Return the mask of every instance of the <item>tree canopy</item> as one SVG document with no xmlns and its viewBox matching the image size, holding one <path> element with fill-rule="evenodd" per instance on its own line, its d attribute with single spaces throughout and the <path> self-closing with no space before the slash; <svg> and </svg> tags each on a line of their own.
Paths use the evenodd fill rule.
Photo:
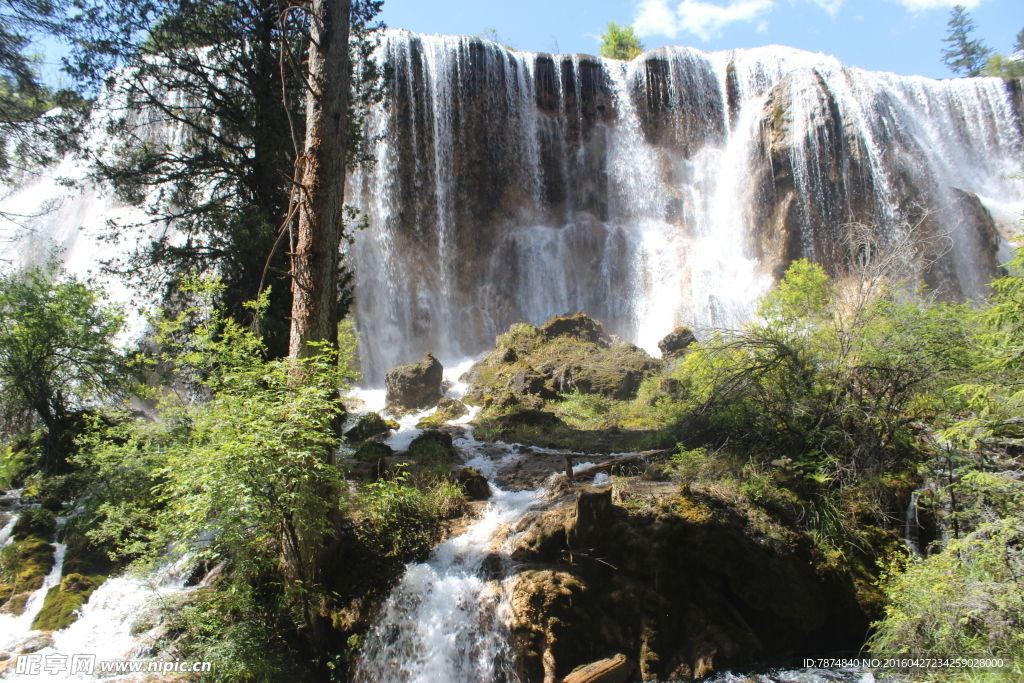
<svg viewBox="0 0 1024 683">
<path fill-rule="evenodd" d="M 101 291 L 64 273 L 55 265 L 35 267 L 24 273 L 10 272 L 0 274 L 0 383 L 3 430 L 8 437 L 26 433 L 40 423 L 47 431 L 43 443 L 44 466 L 52 472 L 62 469 L 71 447 L 67 437 L 75 419 L 73 413 L 123 395 L 128 385 L 126 356 L 114 343 L 123 321 L 116 309 L 103 303 Z"/>
<path fill-rule="evenodd" d="M 972 40 L 969 35 L 976 29 L 973 21 L 963 5 L 956 5 L 951 11 L 947 36 L 942 40 L 950 46 L 942 51 L 944 64 L 954 73 L 960 76 L 977 76 L 981 75 L 987 60 L 992 53 L 991 49 L 985 46 L 981 40 Z"/>
<path fill-rule="evenodd" d="M 155 294 L 174 302 L 184 278 L 195 272 L 217 272 L 224 280 L 221 305 L 236 319 L 249 315 L 243 305 L 273 281 L 272 297 L 262 330 L 272 356 L 287 353 L 288 315 L 291 308 L 289 254 L 294 253 L 300 173 L 295 164 L 304 156 L 306 75 L 304 65 L 309 43 L 309 25 L 306 6 L 269 0 L 224 0 L 213 4 L 186 0 L 164 0 L 158 3 L 118 0 L 88 4 L 72 23 L 77 42 L 68 69 L 84 87 L 107 90 L 108 130 L 115 142 L 101 152 L 95 168 L 99 180 L 110 183 L 121 199 L 145 209 L 148 224 L 163 228 L 128 259 L 107 265 L 114 271 L 137 278 Z M 357 0 L 352 3 L 349 80 L 354 93 L 349 97 L 346 164 L 368 163 L 361 125 L 367 106 L 383 97 L 383 68 L 371 59 L 380 0 Z M 340 311 L 348 310 L 351 274 L 343 268 L 339 278 Z M 138 222 L 117 224 L 116 233 L 138 229 Z"/>
<path fill-rule="evenodd" d="M 600 56 L 607 58 L 625 60 L 630 60 L 644 52 L 644 47 L 632 26 L 624 26 L 610 21 L 601 36 Z"/>
</svg>

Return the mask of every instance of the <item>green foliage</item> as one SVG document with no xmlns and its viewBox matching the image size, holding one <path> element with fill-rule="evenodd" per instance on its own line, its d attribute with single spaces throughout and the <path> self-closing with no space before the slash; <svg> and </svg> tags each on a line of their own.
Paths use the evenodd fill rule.
<svg viewBox="0 0 1024 683">
<path fill-rule="evenodd" d="M 995 76 L 1007 78 L 1015 78 L 1024 77 L 1024 59 L 1018 59 L 1013 57 L 1009 57 L 1000 52 L 995 52 L 986 62 L 984 68 L 980 74 L 984 76 Z"/>
<path fill-rule="evenodd" d="M 974 23 L 964 6 L 957 5 L 951 10 L 947 36 L 942 40 L 950 46 L 942 50 L 943 57 L 942 61 L 952 72 L 959 76 L 968 76 L 972 77 L 981 75 L 992 50 L 988 48 L 979 40 L 973 40 L 968 37 L 975 29 Z"/>
<path fill-rule="evenodd" d="M 459 513 L 465 500 L 461 487 L 449 480 L 442 480 L 432 487 L 425 489 L 411 485 L 409 475 L 403 474 L 394 478 L 381 480 L 367 485 L 361 489 L 354 508 L 359 538 L 379 557 L 404 560 L 423 553 L 437 540 L 438 522 Z"/>
<path fill-rule="evenodd" d="M 600 36 L 601 42 L 599 53 L 602 57 L 613 59 L 630 60 L 643 53 L 644 47 L 632 26 L 625 26 L 609 21 L 605 30 Z"/>
<path fill-rule="evenodd" d="M 277 576 L 296 623 L 309 624 L 311 604 L 318 590 L 317 567 L 324 540 L 333 534 L 340 472 L 331 459 L 339 443 L 333 424 L 342 409 L 337 390 L 347 382 L 335 353 L 327 349 L 310 359 L 265 360 L 262 341 L 232 320 L 222 318 L 212 304 L 218 292 L 216 284 L 206 281 L 190 285 L 198 301 L 178 316 L 158 323 L 159 361 L 172 366 L 177 376 L 205 400 L 181 401 L 172 396 L 162 406 L 161 420 L 151 423 L 127 422 L 95 432 L 80 460 L 96 474 L 89 505 L 98 523 L 90 534 L 96 542 L 115 542 L 120 552 L 156 561 L 170 546 L 209 561 L 233 560 L 237 579 L 244 582 L 256 576 Z"/>
<path fill-rule="evenodd" d="M 130 386 L 127 376 L 129 368 L 128 358 L 113 343 L 123 324 L 122 316 L 114 307 L 104 303 L 100 290 L 63 273 L 52 261 L 47 267 L 34 267 L 23 273 L 8 271 L 0 274 L 0 394 L 0 427 L 7 438 L 26 434 L 39 423 L 47 429 L 43 444 L 45 466 L 51 472 L 61 471 L 72 448 L 69 436 L 74 430 L 78 419 L 74 412 L 100 406 L 109 401 L 123 397 Z"/>
<path fill-rule="evenodd" d="M 678 444 L 676 453 L 672 455 L 670 462 L 670 471 L 680 482 L 684 493 L 689 493 L 691 485 L 698 479 L 707 462 L 708 456 L 707 448 L 703 447 L 692 449 L 686 449 L 682 444 Z"/>
<path fill-rule="evenodd" d="M 56 92 L 41 82 L 39 71 L 40 58 L 28 52 L 34 40 L 47 35 L 52 37 L 61 33 L 58 20 L 67 5 L 60 0 L 6 0 L 0 3 L 0 184 L 16 181 L 34 165 L 47 164 L 76 147 L 81 129 L 81 118 L 77 115 L 83 101 L 66 91 Z M 7 216 L 0 210 L 0 218 Z"/>
<path fill-rule="evenodd" d="M 870 644 L 872 652 L 881 655 L 932 653 L 969 653 L 973 655 L 989 654 L 1005 658 L 1010 666 L 995 679 L 1017 681 L 1024 675 L 1024 635 L 1020 628 L 1024 615 L 1024 562 L 1020 549 L 1024 534 L 1024 520 L 1017 515 L 984 524 L 966 538 L 951 541 L 944 551 L 922 560 L 913 560 L 904 566 L 895 563 L 883 578 L 882 584 L 889 601 Z"/>
<path fill-rule="evenodd" d="M 175 645 L 181 657 L 192 660 L 216 662 L 213 680 L 224 683 L 275 683 L 282 680 L 310 680 L 311 673 L 296 663 L 299 659 L 292 645 L 283 638 L 276 617 L 273 601 L 247 584 L 236 584 L 230 590 L 200 591 L 171 605 L 166 624 L 168 631 L 176 636 Z M 150 627 L 147 622 L 138 627 Z"/>
</svg>

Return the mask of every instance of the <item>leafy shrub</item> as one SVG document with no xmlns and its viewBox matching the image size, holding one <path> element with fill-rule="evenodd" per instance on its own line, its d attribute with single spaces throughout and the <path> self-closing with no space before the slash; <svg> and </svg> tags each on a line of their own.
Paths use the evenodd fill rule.
<svg viewBox="0 0 1024 683">
<path fill-rule="evenodd" d="M 408 475 L 403 474 L 391 479 L 384 479 L 365 485 L 360 491 L 352 511 L 357 521 L 357 533 L 361 540 L 378 555 L 385 558 L 404 559 L 420 554 L 432 546 L 438 534 L 438 522 L 459 512 L 465 499 L 460 487 L 449 480 L 444 480 L 432 488 L 424 489 L 411 485 Z"/>
</svg>

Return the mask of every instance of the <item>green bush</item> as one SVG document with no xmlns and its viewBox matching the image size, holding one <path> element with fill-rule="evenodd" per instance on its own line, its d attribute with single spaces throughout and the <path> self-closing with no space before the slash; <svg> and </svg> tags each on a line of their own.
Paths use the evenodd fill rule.
<svg viewBox="0 0 1024 683">
<path fill-rule="evenodd" d="M 97 430 L 86 445 L 81 463 L 95 473 L 95 485 L 89 498 L 90 514 L 99 521 L 89 535 L 96 541 L 114 543 L 120 552 L 157 562 L 169 546 L 213 563 L 225 558 L 235 561 L 237 580 L 245 583 L 251 577 L 276 576 L 287 596 L 283 603 L 298 624 L 311 624 L 322 585 L 318 568 L 327 540 L 335 531 L 341 473 L 331 460 L 339 443 L 334 422 L 343 411 L 337 390 L 347 379 L 338 369 L 346 366 L 329 350 L 307 359 L 265 360 L 262 341 L 233 321 L 221 319 L 211 304 L 219 288 L 209 281 L 192 286 L 197 303 L 177 317 L 159 323 L 160 362 L 198 390 L 192 402 L 169 401 L 162 406 L 161 420 L 150 423 L 129 421 Z"/>
<path fill-rule="evenodd" d="M 418 555 L 429 549 L 437 539 L 438 522 L 460 512 L 465 498 L 460 486 L 448 480 L 442 480 L 435 486 L 425 489 L 411 485 L 408 475 L 400 475 L 391 479 L 383 479 L 362 487 L 351 511 L 357 520 L 358 536 L 375 554 L 383 558 L 404 559 Z"/>
</svg>

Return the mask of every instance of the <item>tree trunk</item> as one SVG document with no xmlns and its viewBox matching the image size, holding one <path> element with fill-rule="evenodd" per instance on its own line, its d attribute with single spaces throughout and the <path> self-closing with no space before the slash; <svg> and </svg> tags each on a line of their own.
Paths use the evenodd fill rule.
<svg viewBox="0 0 1024 683">
<path fill-rule="evenodd" d="M 338 318 L 338 300 L 337 287 L 340 243 L 344 230 L 344 189 L 346 162 L 346 133 L 348 103 L 349 41 L 351 0 L 312 0 L 311 4 L 305 137 L 297 239 L 292 261 L 292 308 L 288 354 L 294 358 L 311 357 L 320 352 L 314 344 L 323 341 L 337 348 Z M 298 582 L 307 593 L 301 598 L 306 635 L 319 670 L 326 673 L 329 620 L 318 604 L 323 595 L 323 566 L 338 544 L 337 538 L 310 538 L 299 528 L 292 538 L 282 538 L 282 567 L 286 580 Z M 330 513 L 336 532 L 340 525 L 340 513 L 336 508 Z M 321 494 L 333 500 L 335 492 L 327 490 Z M 333 453 L 327 452 L 324 458 L 330 463 Z"/>
<path fill-rule="evenodd" d="M 351 0 L 313 0 L 311 10 L 306 133 L 297 239 L 292 270 L 292 308 L 289 355 L 295 358 L 310 357 L 318 352 L 310 343 L 323 342 L 337 346 L 338 303 L 337 284 L 340 243 L 344 228 L 344 195 L 349 58 L 348 47 Z"/>
</svg>

